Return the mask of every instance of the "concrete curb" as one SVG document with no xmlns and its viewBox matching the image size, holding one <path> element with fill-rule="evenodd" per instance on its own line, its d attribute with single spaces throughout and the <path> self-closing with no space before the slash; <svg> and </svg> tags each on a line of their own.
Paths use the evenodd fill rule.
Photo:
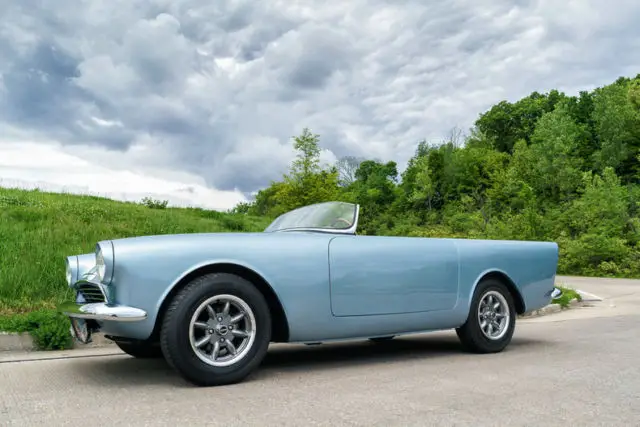
<svg viewBox="0 0 640 427">
<path fill-rule="evenodd" d="M 525 319 L 544 316 L 547 315 L 557 313 L 561 311 L 570 309 L 570 308 L 586 306 L 584 302 L 573 300 L 569 303 L 568 307 L 564 308 L 559 304 L 551 304 L 544 307 L 540 309 L 525 314 L 518 317 Z"/>
<path fill-rule="evenodd" d="M 15 333 L 1 332 L 0 330 L 0 352 L 25 352 L 40 351 L 36 346 L 33 339 L 29 333 Z M 74 341 L 72 349 L 84 349 L 108 347 L 115 346 L 113 341 L 106 339 L 103 334 L 97 333 L 92 335 L 93 342 L 86 345 L 80 344 Z"/>
<path fill-rule="evenodd" d="M 29 351 L 34 349 L 33 338 L 27 333 L 14 333 L 0 332 L 0 351 Z"/>
</svg>

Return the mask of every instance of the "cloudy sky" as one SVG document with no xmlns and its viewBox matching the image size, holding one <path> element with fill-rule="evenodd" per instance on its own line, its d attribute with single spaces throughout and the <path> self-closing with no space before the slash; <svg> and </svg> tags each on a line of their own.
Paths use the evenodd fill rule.
<svg viewBox="0 0 640 427">
<path fill-rule="evenodd" d="M 108 195 L 123 199 L 139 199 L 147 194 L 174 202 L 226 209 L 283 174 L 292 158 L 291 137 L 307 126 L 320 135 L 326 161 L 349 155 L 397 161 L 402 167 L 420 139 L 439 141 L 455 126 L 468 130 L 479 113 L 502 99 L 515 100 L 532 92 L 558 88 L 572 94 L 640 73 L 640 2 L 636 0 L 274 0 L 48 0 L 13 0 L 0 3 L 0 185 L 37 186 Z"/>
</svg>

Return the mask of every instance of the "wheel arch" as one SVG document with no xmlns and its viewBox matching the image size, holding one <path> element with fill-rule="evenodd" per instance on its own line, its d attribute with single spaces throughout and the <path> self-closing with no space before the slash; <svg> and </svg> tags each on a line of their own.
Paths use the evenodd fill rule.
<svg viewBox="0 0 640 427">
<path fill-rule="evenodd" d="M 163 299 L 158 310 L 153 330 L 150 339 L 155 341 L 159 338 L 160 328 L 167 309 L 175 295 L 191 281 L 197 277 L 207 274 L 216 273 L 225 273 L 234 274 L 247 280 L 253 284 L 262 294 L 267 302 L 272 319 L 272 336 L 271 340 L 274 342 L 287 342 L 289 338 L 289 326 L 287 317 L 283 306 L 272 287 L 263 276 L 259 274 L 251 268 L 230 262 L 220 262 L 199 266 L 180 278 Z"/>
<path fill-rule="evenodd" d="M 513 280 L 504 271 L 498 270 L 491 270 L 482 273 L 474 285 L 471 293 L 470 302 L 478 285 L 484 281 L 491 279 L 499 281 L 505 285 L 510 293 L 514 301 L 516 313 L 520 315 L 525 313 L 526 307 L 523 297 Z"/>
</svg>

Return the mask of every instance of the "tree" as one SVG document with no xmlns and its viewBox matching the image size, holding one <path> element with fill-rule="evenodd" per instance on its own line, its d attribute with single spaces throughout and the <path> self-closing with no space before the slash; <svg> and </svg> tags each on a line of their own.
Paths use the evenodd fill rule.
<svg viewBox="0 0 640 427">
<path fill-rule="evenodd" d="M 376 219 L 384 221 L 383 215 L 387 212 L 396 199 L 396 183 L 398 175 L 397 164 L 392 161 L 385 163 L 372 160 L 366 160 L 361 163 L 355 174 L 356 180 L 352 186 L 351 191 L 352 192 L 351 199 L 362 206 L 362 231 L 369 234 L 377 228 L 375 224 Z"/>
<path fill-rule="evenodd" d="M 640 112 L 640 75 L 639 75 L 630 83 L 628 91 L 628 97 L 629 101 L 639 114 Z"/>
<path fill-rule="evenodd" d="M 581 183 L 582 169 L 585 160 L 575 155 L 578 148 L 582 145 L 582 141 L 587 138 L 587 133 L 583 125 L 577 124 L 571 117 L 565 104 L 561 104 L 554 111 L 544 114 L 539 120 L 531 139 L 532 163 L 528 165 L 531 170 L 530 181 L 538 193 L 552 202 L 566 201 L 570 199 Z"/>
<path fill-rule="evenodd" d="M 455 125 L 449 132 L 447 139 L 446 138 L 445 143 L 450 143 L 456 148 L 460 148 L 464 144 L 465 136 L 462 130 Z"/>
<path fill-rule="evenodd" d="M 516 142 L 521 139 L 529 143 L 536 126 L 537 121 L 544 113 L 551 112 L 559 102 L 566 99 L 566 95 L 555 90 L 544 95 L 536 92 L 514 103 L 502 101 L 480 116 L 476 123 L 478 129 L 491 140 L 493 147 L 499 151 L 511 153 Z"/>
<path fill-rule="evenodd" d="M 636 157 L 640 154 L 640 115 L 634 106 L 633 102 L 636 85 L 624 80 L 620 80 L 613 84 L 596 90 L 593 115 L 600 149 L 595 155 L 595 162 L 598 169 L 602 171 L 607 167 L 612 167 L 624 182 L 635 181 L 640 169 Z"/>
<path fill-rule="evenodd" d="M 436 189 L 434 181 L 431 175 L 431 170 L 429 166 L 429 159 L 425 155 L 416 159 L 415 164 L 415 173 L 410 194 L 407 197 L 413 208 L 423 208 L 430 212 L 433 208 L 433 203 Z"/>
<path fill-rule="evenodd" d="M 344 187 L 351 185 L 355 180 L 355 173 L 358 168 L 360 164 L 364 159 L 359 157 L 351 156 L 344 156 L 339 159 L 336 165 L 338 172 L 339 180 L 339 184 Z"/>
<path fill-rule="evenodd" d="M 298 153 L 290 168 L 289 178 L 295 181 L 301 182 L 306 178 L 320 171 L 320 154 L 321 150 L 319 146 L 319 135 L 310 133 L 312 132 L 307 128 L 304 128 L 301 135 L 293 137 L 294 141 L 294 148 Z"/>
<path fill-rule="evenodd" d="M 274 181 L 267 187 L 257 192 L 255 200 L 248 206 L 239 206 L 238 211 L 259 215 L 274 217 L 296 208 L 310 204 L 338 199 L 338 173 L 335 167 L 324 170 L 320 165 L 320 156 L 319 135 L 313 134 L 308 128 L 304 128 L 300 135 L 293 137 L 293 146 L 297 153 L 282 181 Z"/>
<path fill-rule="evenodd" d="M 274 196 L 278 202 L 279 211 L 285 211 L 307 205 L 336 199 L 338 192 L 338 171 L 334 166 L 324 171 L 320 166 L 320 156 L 319 135 L 311 133 L 308 128 L 304 128 L 301 135 L 294 137 L 294 149 L 299 152 L 290 167 L 289 173 L 284 176 L 284 181 Z"/>
</svg>

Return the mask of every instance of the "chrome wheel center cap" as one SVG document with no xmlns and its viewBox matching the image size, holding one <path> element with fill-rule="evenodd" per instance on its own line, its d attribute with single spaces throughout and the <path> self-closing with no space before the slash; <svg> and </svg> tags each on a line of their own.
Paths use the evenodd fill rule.
<svg viewBox="0 0 640 427">
<path fill-rule="evenodd" d="M 218 334 L 222 335 L 226 335 L 229 331 L 229 330 L 228 326 L 224 325 L 217 325 L 216 330 Z"/>
</svg>

